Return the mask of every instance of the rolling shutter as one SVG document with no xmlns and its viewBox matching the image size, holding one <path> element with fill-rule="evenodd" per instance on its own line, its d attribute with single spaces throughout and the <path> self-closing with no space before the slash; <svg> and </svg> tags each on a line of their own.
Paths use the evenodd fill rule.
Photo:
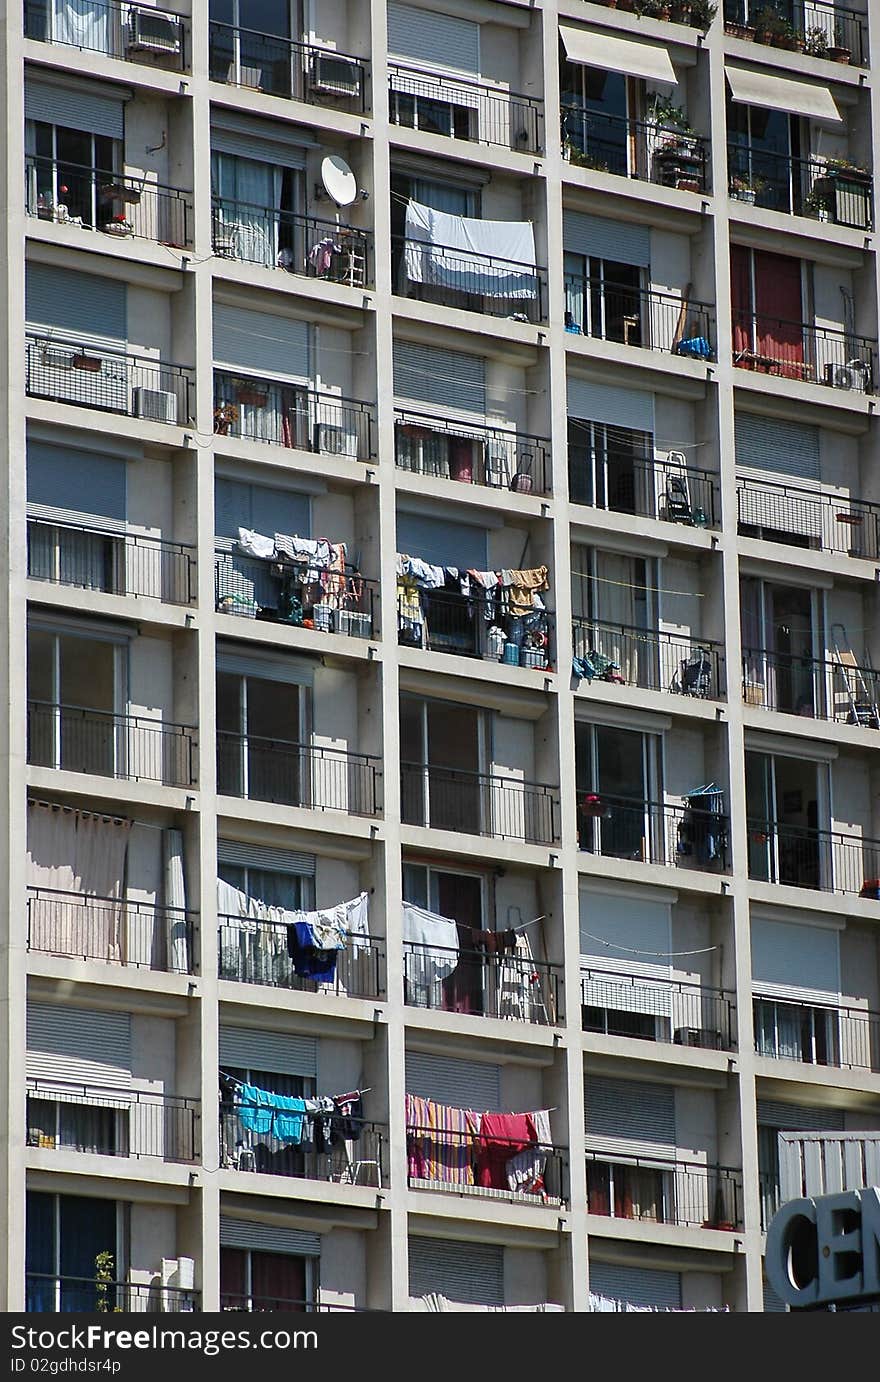
<svg viewBox="0 0 880 1382">
<path fill-rule="evenodd" d="M 303 320 L 272 315 L 215 302 L 213 313 L 213 348 L 215 361 L 242 369 L 304 382 L 309 379 L 309 324 Z"/>
<path fill-rule="evenodd" d="M 286 1035 L 252 1029 L 221 1026 L 219 1033 L 219 1058 L 222 1066 L 264 1071 L 275 1074 L 317 1078 L 317 1042 L 315 1038 L 302 1035 Z"/>
<path fill-rule="evenodd" d="M 754 918 L 751 923 L 751 954 L 753 986 L 756 992 L 769 997 L 789 998 L 809 1002 L 838 1002 L 840 994 L 840 971 L 839 932 L 834 929 Z"/>
<path fill-rule="evenodd" d="M 488 561 L 488 535 L 486 530 L 470 524 L 445 520 L 405 512 L 397 514 L 397 551 L 420 558 L 433 565 L 454 566 L 460 569 L 486 570 Z"/>
<path fill-rule="evenodd" d="M 251 654 L 227 649 L 221 645 L 217 650 L 216 665 L 217 672 L 243 677 L 251 677 L 291 685 L 312 686 L 314 677 L 314 661 L 294 656 L 255 651 Z"/>
<path fill-rule="evenodd" d="M 757 1123 L 762 1126 L 779 1130 L 796 1131 L 842 1131 L 845 1115 L 843 1110 L 804 1106 L 798 1104 L 758 1098 L 757 1103 Z"/>
<path fill-rule="evenodd" d="M 281 1253 L 298 1256 L 321 1256 L 321 1236 L 316 1233 L 235 1218 L 221 1213 L 220 1218 L 220 1246 L 266 1252 Z"/>
<path fill-rule="evenodd" d="M 120 140 L 124 139 L 124 100 L 90 91 L 28 77 L 25 84 L 25 118 Z"/>
<path fill-rule="evenodd" d="M 569 377 L 567 383 L 567 400 L 568 414 L 576 418 L 653 434 L 654 424 L 654 397 L 652 393 L 642 390 L 602 384 L 581 378 Z"/>
<path fill-rule="evenodd" d="M 304 170 L 307 165 L 308 147 L 315 147 L 315 141 L 301 136 L 292 126 L 284 126 L 284 137 L 280 137 L 280 128 L 238 112 L 214 107 L 212 111 L 211 153 L 222 153 L 292 169 Z"/>
<path fill-rule="evenodd" d="M 565 211 L 563 218 L 564 252 L 570 252 L 635 266 L 646 267 L 650 266 L 650 228 L 632 223 L 626 223 L 584 213 Z"/>
<path fill-rule="evenodd" d="M 763 1278 L 763 1309 L 764 1313 L 787 1313 L 787 1307 L 785 1303 L 772 1287 L 765 1275 Z"/>
<path fill-rule="evenodd" d="M 27 1012 L 27 1076 L 43 1080 L 124 1088 L 130 1086 L 132 1057 L 130 1013 L 103 1012 L 29 1002 Z"/>
<path fill-rule="evenodd" d="M 396 341 L 393 348 L 394 392 L 397 399 L 414 401 L 423 406 L 437 406 L 445 412 L 466 413 L 485 418 L 486 408 L 485 360 L 478 356 L 436 348 L 406 341 Z"/>
<path fill-rule="evenodd" d="M 474 74 L 480 73 L 480 29 L 478 23 L 430 11 L 389 0 L 387 7 L 387 29 L 389 54 L 410 59 L 418 63 Z"/>
<path fill-rule="evenodd" d="M 316 856 L 301 852 L 254 845 L 219 838 L 217 849 L 219 862 L 232 865 L 305 877 L 314 877 L 316 872 Z"/>
<path fill-rule="evenodd" d="M 595 1007 L 672 1017 L 671 993 L 668 983 L 652 984 L 651 980 L 670 980 L 671 966 L 669 960 L 639 958 L 627 952 L 638 951 L 657 955 L 668 954 L 671 948 L 671 905 L 647 899 L 596 893 L 585 889 L 580 896 L 580 949 L 582 961 L 593 970 L 608 970 L 625 977 L 591 978 L 584 986 L 584 1003 Z"/>
<path fill-rule="evenodd" d="M 676 1272 L 595 1262 L 591 1262 L 589 1270 L 589 1288 L 591 1293 L 638 1306 L 666 1309 L 679 1309 L 681 1305 L 681 1274 Z"/>
<path fill-rule="evenodd" d="M 500 1111 L 500 1066 L 417 1052 L 408 1052 L 406 1056 L 406 1087 L 408 1092 L 433 1101 L 461 1108 L 471 1108 L 483 1111 Z"/>
<path fill-rule="evenodd" d="M 791 481 L 800 490 L 818 491 L 821 478 L 819 430 L 816 426 L 749 414 L 737 411 L 735 415 L 735 451 L 737 472 L 750 482 L 738 492 L 739 521 L 744 524 L 819 537 L 822 532 L 822 513 L 819 501 L 813 503 L 808 495 L 801 494 L 790 499 L 769 485 L 783 485 Z M 762 487 L 761 481 L 770 482 Z"/>
<path fill-rule="evenodd" d="M 124 531 L 126 516 L 126 463 L 122 459 L 31 441 L 27 449 L 27 511 L 29 516 L 45 518 L 58 522 L 80 523 L 107 531 Z"/>
<path fill-rule="evenodd" d="M 243 527 L 272 537 L 276 532 L 307 537 L 311 530 L 311 504 L 309 496 L 285 490 L 218 477 L 215 482 L 215 537 L 238 539 L 238 528 Z"/>
<path fill-rule="evenodd" d="M 606 1151 L 617 1154 L 651 1156 L 666 1160 L 674 1157 L 676 1141 L 675 1110 L 675 1092 L 672 1086 L 586 1075 L 584 1084 L 585 1096 L 585 1132 L 590 1152 Z"/>
<path fill-rule="evenodd" d="M 408 1239 L 409 1273 L 409 1293 L 411 1297 L 419 1297 L 436 1292 L 453 1301 L 471 1304 L 504 1305 L 503 1247 L 499 1245 L 445 1240 L 412 1236 Z"/>
<path fill-rule="evenodd" d="M 109 342 L 117 348 L 123 347 L 127 337 L 126 283 L 94 275 L 38 263 L 29 263 L 26 268 L 26 317 L 28 322 L 67 333 L 74 337 Z"/>
</svg>

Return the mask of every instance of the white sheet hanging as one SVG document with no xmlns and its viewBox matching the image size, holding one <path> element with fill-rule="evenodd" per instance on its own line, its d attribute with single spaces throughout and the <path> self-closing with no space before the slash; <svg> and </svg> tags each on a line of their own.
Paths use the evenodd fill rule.
<svg viewBox="0 0 880 1382">
<path fill-rule="evenodd" d="M 27 838 L 27 885 L 33 888 L 50 889 L 73 895 L 68 900 L 62 896 L 41 899 L 32 916 L 30 942 L 32 949 L 62 954 L 87 953 L 91 959 L 124 960 L 127 941 L 123 933 L 125 909 L 123 897 L 126 855 L 132 822 L 29 799 Z M 78 897 L 102 899 L 102 903 L 88 910 L 78 901 Z"/>
<path fill-rule="evenodd" d="M 189 973 L 189 958 L 185 912 L 186 904 L 185 883 L 183 865 L 183 833 L 175 829 L 167 829 L 163 831 L 164 903 L 166 910 L 166 941 L 168 970 L 177 973 Z"/>
<path fill-rule="evenodd" d="M 533 300 L 537 296 L 536 258 L 533 225 L 528 221 L 493 221 L 453 215 L 411 200 L 407 204 L 405 227 L 406 242 L 405 265 L 409 281 L 492 297 Z"/>
</svg>

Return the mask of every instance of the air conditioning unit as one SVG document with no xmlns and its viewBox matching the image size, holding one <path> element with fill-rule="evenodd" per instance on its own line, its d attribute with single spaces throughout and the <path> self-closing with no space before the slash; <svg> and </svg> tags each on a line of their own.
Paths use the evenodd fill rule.
<svg viewBox="0 0 880 1382">
<path fill-rule="evenodd" d="M 174 17 L 152 9 L 131 9 L 129 13 L 129 34 L 126 51 L 150 52 L 176 56 L 181 53 L 181 22 Z"/>
<path fill-rule="evenodd" d="M 358 437 L 356 433 L 335 425 L 324 423 L 316 423 L 314 431 L 314 449 L 319 452 L 350 457 L 358 459 Z"/>
<path fill-rule="evenodd" d="M 361 90 L 361 68 L 359 64 L 349 59 L 330 52 L 317 54 L 313 57 L 308 80 L 313 91 L 325 94 L 349 97 L 359 97 Z"/>
<path fill-rule="evenodd" d="M 139 387 L 133 390 L 133 409 L 135 417 L 173 424 L 177 424 L 177 397 L 173 392 Z"/>
<path fill-rule="evenodd" d="M 865 393 L 870 384 L 870 366 L 865 362 L 859 359 L 853 359 L 845 364 L 827 363 L 824 368 L 824 381 L 826 385 L 839 389 Z"/>
</svg>

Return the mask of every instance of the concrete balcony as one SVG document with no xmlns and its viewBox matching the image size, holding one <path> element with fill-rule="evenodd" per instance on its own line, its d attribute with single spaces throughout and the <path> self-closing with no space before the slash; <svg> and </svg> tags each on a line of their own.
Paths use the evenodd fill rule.
<svg viewBox="0 0 880 1382">
<path fill-rule="evenodd" d="M 192 244 L 193 210 L 192 193 L 130 174 L 114 175 L 89 167 L 29 155 L 26 160 L 25 179 L 25 208 L 27 215 L 41 220 L 95 230 L 115 239 L 144 239 L 174 248 L 184 248 Z"/>
<path fill-rule="evenodd" d="M 24 37 L 123 60 L 157 66 L 168 71 L 184 71 L 188 65 L 186 50 L 186 24 L 183 16 L 171 10 L 152 6 L 148 9 L 121 4 L 118 0 L 71 0 L 61 10 L 44 0 L 24 0 Z"/>
<path fill-rule="evenodd" d="M 742 1173 L 734 1169 L 684 1161 L 636 1157 L 620 1159 L 587 1150 L 587 1213 L 624 1220 L 731 1231 L 742 1226 Z"/>
<path fill-rule="evenodd" d="M 130 596 L 154 599 L 170 605 L 187 606 L 196 602 L 196 557 L 193 545 L 169 542 L 149 535 L 103 531 L 96 527 L 29 517 L 27 526 L 28 544 L 28 577 L 34 580 L 125 597 Z"/>
<path fill-rule="evenodd" d="M 518 94 L 487 82 L 420 71 L 417 67 L 391 60 L 388 65 L 390 118 L 392 125 L 459 140 L 531 154 L 542 153 L 544 141 L 544 107 L 541 98 Z"/>
<path fill-rule="evenodd" d="M 193 948 L 197 925 L 197 914 L 191 911 L 121 898 L 113 899 L 42 888 L 29 888 L 27 902 L 27 947 L 30 953 L 104 962 L 171 973 L 195 973 Z"/>
<path fill-rule="evenodd" d="M 319 982 L 296 974 L 288 946 L 288 924 L 246 919 L 224 914 L 219 917 L 218 934 L 219 978 L 228 981 L 340 997 L 381 999 L 385 997 L 385 955 L 383 945 L 376 941 L 359 938 L 337 954 L 334 979 L 330 983 Z"/>
<path fill-rule="evenodd" d="M 756 1052 L 763 1057 L 831 1068 L 880 1072 L 880 1014 L 867 1009 L 773 998 L 756 994 L 753 1001 Z"/>
<path fill-rule="evenodd" d="M 168 1163 L 194 1163 L 199 1159 L 201 1108 L 200 1100 L 165 1094 L 154 1094 L 130 1088 L 115 1089 L 55 1080 L 29 1078 L 27 1082 L 27 1146 L 36 1148 L 129 1159 L 155 1159 Z"/>
<path fill-rule="evenodd" d="M 46 399 L 59 404 L 179 426 L 187 424 L 193 413 L 194 372 L 187 367 L 83 342 L 54 333 L 26 333 L 26 392 L 30 397 Z"/>
<path fill-rule="evenodd" d="M 401 767 L 401 819 L 406 824 L 541 844 L 557 843 L 560 837 L 559 790 L 553 786 L 499 774 L 474 772 L 425 764 L 402 762 Z"/>
<path fill-rule="evenodd" d="M 367 111 L 367 79 L 370 65 L 367 60 L 349 56 L 343 52 L 222 23 L 211 22 L 209 26 L 209 73 L 211 80 L 279 97 L 358 114 Z"/>
<path fill-rule="evenodd" d="M 369 403 L 274 380 L 249 378 L 224 371 L 214 371 L 214 432 L 219 435 L 318 453 L 324 456 L 368 460 L 375 456 L 377 437 L 375 406 Z"/>
<path fill-rule="evenodd" d="M 583 1031 L 609 1036 L 718 1050 L 736 1050 L 736 1024 L 734 994 L 730 991 L 668 979 L 656 979 L 581 966 L 581 1009 Z"/>
<path fill-rule="evenodd" d="M 177 787 L 193 787 L 197 781 L 197 749 L 195 727 L 77 706 L 30 700 L 27 707 L 28 728 L 27 761 L 31 765 L 131 781 L 156 783 Z"/>
<path fill-rule="evenodd" d="M 572 622 L 572 640 L 574 656 L 582 675 L 643 688 L 703 699 L 720 700 L 724 699 L 724 654 L 722 644 L 710 640 L 678 637 L 662 632 L 576 617 Z"/>
</svg>

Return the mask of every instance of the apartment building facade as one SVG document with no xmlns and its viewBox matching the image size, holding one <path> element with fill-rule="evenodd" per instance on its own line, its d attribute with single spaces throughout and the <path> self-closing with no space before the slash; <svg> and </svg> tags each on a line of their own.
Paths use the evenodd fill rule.
<svg viewBox="0 0 880 1382">
<path fill-rule="evenodd" d="M 2 1294 L 6 1310 L 415 1310 L 433 1292 L 470 1307 L 586 1311 L 598 1303 L 758 1312 L 778 1305 L 763 1284 L 764 1233 L 780 1197 L 780 1136 L 880 1130 L 880 695 L 877 289 L 872 171 L 880 110 L 871 59 L 880 13 L 868 3 L 590 3 L 586 0 L 195 0 L 174 10 L 113 0 L 26 0 L 3 18 L 5 184 L 3 705 L 4 830 Z M 316 912 L 344 941 L 307 945 L 295 917 Z"/>
</svg>

